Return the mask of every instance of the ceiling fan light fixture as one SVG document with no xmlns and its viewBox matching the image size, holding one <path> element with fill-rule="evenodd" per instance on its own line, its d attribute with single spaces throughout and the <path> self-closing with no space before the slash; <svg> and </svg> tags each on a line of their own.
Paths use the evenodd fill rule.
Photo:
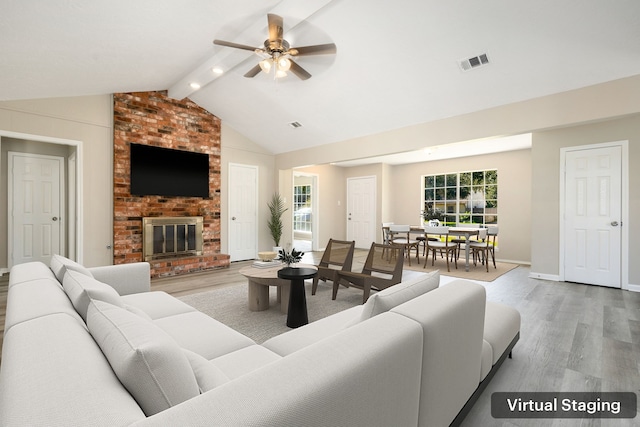
<svg viewBox="0 0 640 427">
<path fill-rule="evenodd" d="M 272 67 L 272 60 L 270 59 L 265 59 L 261 61 L 260 60 L 259 64 L 262 71 L 268 74 L 270 71 Z"/>
<path fill-rule="evenodd" d="M 285 72 L 289 70 L 291 67 L 291 62 L 288 58 L 282 57 L 278 59 L 278 70 L 285 71 Z"/>
<path fill-rule="evenodd" d="M 279 69 L 275 71 L 275 77 L 276 79 L 286 77 L 287 75 L 286 71 Z"/>
</svg>

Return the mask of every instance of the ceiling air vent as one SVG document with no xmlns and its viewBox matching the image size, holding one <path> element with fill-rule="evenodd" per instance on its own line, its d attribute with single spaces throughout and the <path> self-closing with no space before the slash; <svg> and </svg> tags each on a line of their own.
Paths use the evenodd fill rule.
<svg viewBox="0 0 640 427">
<path fill-rule="evenodd" d="M 296 121 L 289 123 L 289 126 L 295 129 L 302 127 L 302 124 Z"/>
<path fill-rule="evenodd" d="M 489 60 L 487 54 L 480 54 L 480 55 L 465 59 L 459 61 L 459 65 L 462 71 L 467 71 L 484 65 L 489 64 Z"/>
</svg>

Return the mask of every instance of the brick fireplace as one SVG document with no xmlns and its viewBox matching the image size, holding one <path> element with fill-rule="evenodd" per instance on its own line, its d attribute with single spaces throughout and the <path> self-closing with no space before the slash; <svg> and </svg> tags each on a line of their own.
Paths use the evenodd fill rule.
<svg viewBox="0 0 640 427">
<path fill-rule="evenodd" d="M 187 99 L 178 101 L 168 98 L 164 92 L 114 93 L 114 264 L 143 261 L 143 218 L 159 218 L 202 217 L 201 224 L 197 230 L 201 235 L 201 250 L 190 250 L 169 252 L 150 260 L 152 277 L 170 276 L 225 267 L 229 267 L 229 255 L 220 253 L 220 181 L 221 159 L 220 120 L 216 117 Z M 209 154 L 209 197 L 135 196 L 130 193 L 130 146 L 133 143 Z M 179 224 L 170 233 L 181 230 L 191 232 L 189 227 L 180 229 Z M 175 244 L 179 247 L 181 241 L 176 237 Z"/>
</svg>

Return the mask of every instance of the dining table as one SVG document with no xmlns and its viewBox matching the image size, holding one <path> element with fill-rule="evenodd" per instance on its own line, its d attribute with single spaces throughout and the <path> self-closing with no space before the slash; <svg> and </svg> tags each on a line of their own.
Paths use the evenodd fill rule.
<svg viewBox="0 0 640 427">
<path fill-rule="evenodd" d="M 450 235 L 460 236 L 464 236 L 465 241 L 469 241 L 471 237 L 479 235 L 480 228 L 476 227 L 449 227 L 448 230 Z M 465 247 L 465 271 L 469 272 L 469 265 L 470 245 L 466 244 Z M 415 234 L 416 233 L 424 234 L 424 226 L 412 225 L 410 228 L 410 232 Z"/>
</svg>

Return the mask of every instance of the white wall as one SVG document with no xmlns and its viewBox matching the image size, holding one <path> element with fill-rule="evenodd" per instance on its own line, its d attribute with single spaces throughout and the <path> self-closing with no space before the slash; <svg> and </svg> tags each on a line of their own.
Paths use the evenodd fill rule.
<svg viewBox="0 0 640 427">
<path fill-rule="evenodd" d="M 83 226 L 82 249 L 77 258 L 88 266 L 106 265 L 112 263 L 112 251 L 106 247 L 112 244 L 113 228 L 112 224 L 113 212 L 112 202 L 113 196 L 112 171 L 113 167 L 112 155 L 113 149 L 112 100 L 110 95 L 82 97 L 0 102 L 0 131 L 18 139 L 38 141 L 56 139 L 68 141 L 78 141 L 81 146 L 83 187 L 81 196 L 84 201 L 82 206 L 81 219 Z M 6 231 L 6 216 L 1 226 Z M 6 263 L 6 259 L 0 259 L 1 265 Z M 0 172 L 6 174 L 6 169 Z"/>
<path fill-rule="evenodd" d="M 500 234 L 500 246 L 497 255 L 500 260 L 530 263 L 531 257 L 531 154 L 529 149 L 441 161 L 394 166 L 378 164 L 348 168 L 329 166 L 304 168 L 299 170 L 307 172 L 313 171 L 319 175 L 319 181 L 334 183 L 329 191 L 332 197 L 322 200 L 320 204 L 322 218 L 320 225 L 325 234 L 323 238 L 346 239 L 346 178 L 365 176 L 375 176 L 377 183 L 377 202 L 376 213 L 377 223 L 388 222 L 411 224 L 419 224 L 422 198 L 421 176 L 427 174 L 435 174 L 487 169 L 498 169 L 498 207 Z M 336 207 L 336 198 L 343 198 L 345 202 L 341 210 Z M 377 231 L 377 241 L 381 243 L 381 227 Z"/>
<path fill-rule="evenodd" d="M 640 247 L 634 244 L 636 236 L 640 235 L 640 222 L 636 213 L 640 211 L 640 168 L 635 166 L 640 162 L 640 114 L 618 119 L 534 133 L 532 153 L 533 170 L 532 211 L 532 273 L 551 276 L 559 276 L 559 245 L 560 213 L 559 199 L 560 165 L 560 149 L 566 147 L 629 140 L 629 156 L 628 160 L 629 166 L 629 217 L 623 224 L 630 236 L 628 277 L 631 285 L 640 285 L 640 265 L 636 260 L 640 259 Z"/>
<path fill-rule="evenodd" d="M 229 163 L 258 166 L 258 235 L 258 251 L 270 251 L 274 244 L 267 228 L 268 215 L 267 204 L 277 186 L 277 178 L 275 174 L 275 156 L 262 148 L 222 122 L 221 131 L 221 240 L 221 253 L 229 253 L 228 231 L 229 209 Z"/>
</svg>

